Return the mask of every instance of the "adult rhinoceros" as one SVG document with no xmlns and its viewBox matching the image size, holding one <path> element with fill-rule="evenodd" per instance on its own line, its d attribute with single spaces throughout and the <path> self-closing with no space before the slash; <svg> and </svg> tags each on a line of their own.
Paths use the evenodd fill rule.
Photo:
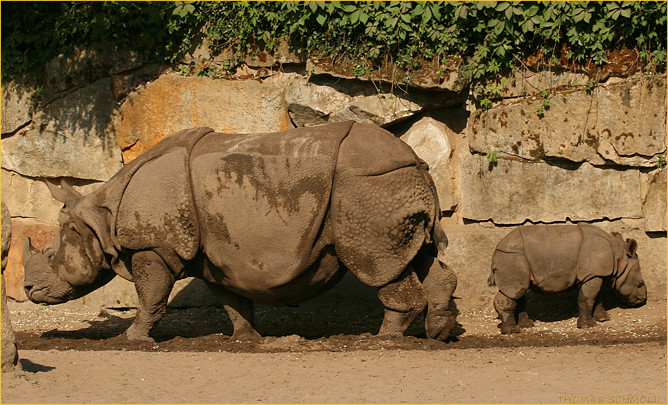
<svg viewBox="0 0 668 405">
<path fill-rule="evenodd" d="M 54 197 L 65 204 L 59 217 L 60 234 L 40 253 L 27 240 L 24 249 L 25 291 L 32 302 L 54 304 L 77 298 L 107 284 L 116 274 L 134 282 L 138 296 L 137 316 L 124 335 L 131 340 L 150 340 L 149 332 L 165 313 L 168 297 L 175 281 L 190 275 L 204 280 L 226 309 L 234 328 L 233 339 L 245 339 L 259 336 L 253 327 L 253 301 L 279 305 L 296 304 L 320 294 L 338 282 L 347 268 L 367 285 L 378 287 L 378 296 L 386 311 L 379 334 L 401 334 L 428 303 L 425 327 L 429 338 L 446 339 L 455 321 L 448 305 L 456 285 L 456 275 L 435 257 L 448 243 L 438 221 L 441 216 L 434 185 L 425 165 L 405 143 L 379 127 L 349 122 L 264 134 L 222 134 L 205 127 L 173 133 L 119 171 L 103 186 L 84 197 L 62 181 L 60 186 L 47 182 Z"/>
</svg>

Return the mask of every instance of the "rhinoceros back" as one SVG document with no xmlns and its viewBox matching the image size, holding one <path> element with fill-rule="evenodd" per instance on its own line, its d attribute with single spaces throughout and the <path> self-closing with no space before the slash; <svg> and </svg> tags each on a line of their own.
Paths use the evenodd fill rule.
<svg viewBox="0 0 668 405">
<path fill-rule="evenodd" d="M 328 208 L 339 145 L 350 129 L 352 121 L 316 127 L 295 129 L 271 134 L 252 134 L 240 135 L 212 133 L 203 138 L 192 153 L 190 165 L 194 196 L 201 225 L 202 246 L 208 259 L 226 275 L 225 283 L 246 291 L 265 291 L 293 280 L 305 267 Z"/>
</svg>

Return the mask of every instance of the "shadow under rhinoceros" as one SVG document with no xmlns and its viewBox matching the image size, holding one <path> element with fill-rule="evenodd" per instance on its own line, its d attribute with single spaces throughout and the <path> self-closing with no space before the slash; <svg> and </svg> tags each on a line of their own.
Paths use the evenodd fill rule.
<svg viewBox="0 0 668 405">
<path fill-rule="evenodd" d="M 527 313 L 531 319 L 543 322 L 555 322 L 579 317 L 578 300 L 578 287 L 573 287 L 563 292 L 551 294 L 536 293 L 534 290 L 529 290 L 526 295 L 526 299 Z M 604 287 L 602 291 L 604 307 L 608 310 L 624 306 L 608 288 Z"/>
<path fill-rule="evenodd" d="M 383 307 L 377 297 L 377 289 L 364 284 L 351 275 L 346 275 L 339 284 L 323 294 L 296 306 L 279 306 L 255 304 L 255 329 L 263 336 L 272 336 L 277 337 L 295 335 L 308 339 L 316 339 L 339 335 L 359 335 L 367 333 L 376 334 L 382 322 L 384 313 Z M 194 338 L 216 334 L 231 336 L 233 331 L 231 323 L 223 307 L 209 306 L 182 308 L 169 307 L 164 317 L 151 332 L 151 336 L 158 342 L 164 342 L 178 337 L 187 338 Z M 87 321 L 89 326 L 76 330 L 67 331 L 55 329 L 42 333 L 40 339 L 76 339 L 101 340 L 119 337 L 132 323 L 133 317 L 113 315 L 113 311 L 103 311 L 99 315 L 105 319 Z M 409 327 L 404 335 L 422 338 L 426 338 L 423 312 Z M 461 324 L 457 323 L 451 334 L 450 340 L 456 340 L 464 331 Z M 453 300 L 453 310 L 456 314 L 456 305 Z"/>
</svg>

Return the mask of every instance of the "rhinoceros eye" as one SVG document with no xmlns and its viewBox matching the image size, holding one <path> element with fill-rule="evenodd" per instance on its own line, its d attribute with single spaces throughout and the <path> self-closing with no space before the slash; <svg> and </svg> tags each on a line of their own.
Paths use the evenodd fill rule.
<svg viewBox="0 0 668 405">
<path fill-rule="evenodd" d="M 49 260 L 53 258 L 54 254 L 54 252 L 52 248 L 45 248 L 43 252 L 47 259 Z"/>
</svg>

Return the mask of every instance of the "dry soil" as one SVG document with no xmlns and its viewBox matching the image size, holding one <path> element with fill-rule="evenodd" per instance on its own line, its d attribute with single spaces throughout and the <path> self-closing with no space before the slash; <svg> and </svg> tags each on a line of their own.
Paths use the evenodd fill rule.
<svg viewBox="0 0 668 405">
<path fill-rule="evenodd" d="M 15 372 L 2 374 L 2 403 L 565 403 L 666 403 L 666 301 L 651 301 L 641 308 L 610 308 L 611 320 L 588 330 L 576 329 L 576 307 L 569 297 L 529 313 L 538 320 L 535 327 L 512 336 L 499 335 L 493 308 L 461 312 L 451 342 L 430 341 L 424 337 L 422 316 L 411 327 L 404 338 L 382 339 L 374 335 L 382 320 L 382 309 L 373 302 L 356 302 L 354 298 L 306 303 L 297 308 L 258 306 L 256 318 L 258 330 L 265 337 L 255 342 L 230 341 L 231 327 L 224 312 L 216 307 L 171 309 L 153 333 L 156 343 L 130 343 L 119 336 L 135 316 L 133 308 L 91 312 L 85 308 L 40 307 L 27 303 L 9 302 L 22 365 Z"/>
</svg>

